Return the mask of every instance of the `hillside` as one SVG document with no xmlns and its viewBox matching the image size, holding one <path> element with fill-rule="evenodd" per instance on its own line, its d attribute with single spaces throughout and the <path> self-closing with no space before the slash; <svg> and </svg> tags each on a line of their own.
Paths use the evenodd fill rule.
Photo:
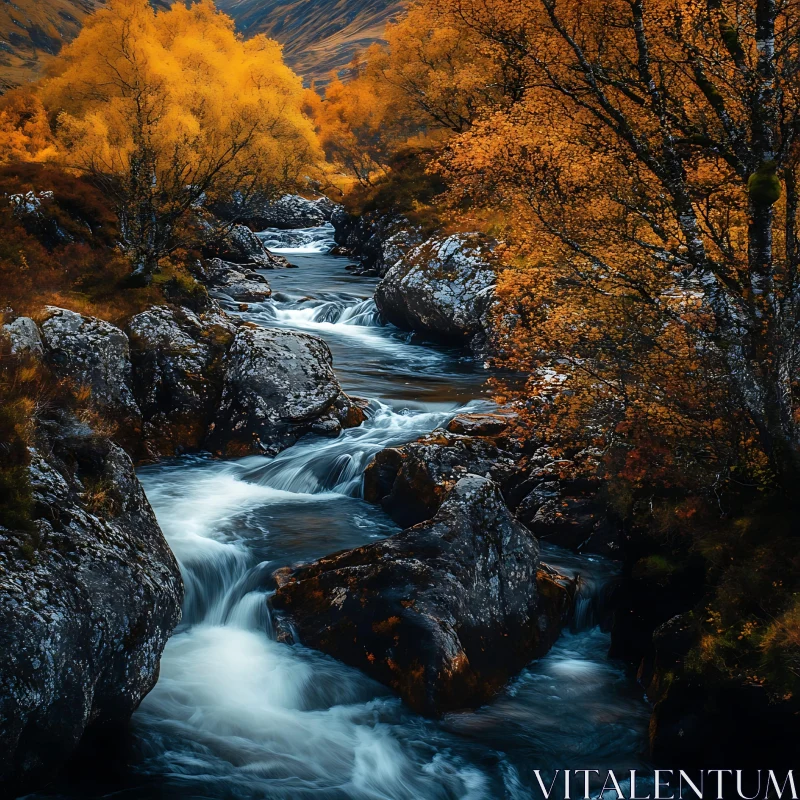
<svg viewBox="0 0 800 800">
<path fill-rule="evenodd" d="M 62 46 L 77 34 L 85 17 L 101 4 L 102 0 L 17 0 L 13 4 L 7 1 L 0 5 L 0 91 L 32 79 L 37 75 L 52 56 L 58 53 Z"/>
<path fill-rule="evenodd" d="M 403 8 L 404 0 L 218 0 L 218 6 L 236 20 L 238 28 L 245 36 L 264 33 L 284 44 L 287 63 L 307 79 L 324 82 L 330 71 L 346 65 L 355 53 L 379 39 L 387 20 Z M 77 34 L 85 17 L 101 4 L 104 0 L 16 0 L 12 3 L 8 0 L 0 4 L 0 91 L 36 78 L 50 58 Z"/>
<path fill-rule="evenodd" d="M 236 20 L 238 29 L 246 35 L 264 33 L 284 44 L 287 63 L 305 78 L 324 82 L 330 72 L 347 64 L 355 52 L 365 48 L 380 38 L 387 21 L 402 10 L 405 4 L 402 0 L 218 0 L 218 6 Z"/>
</svg>

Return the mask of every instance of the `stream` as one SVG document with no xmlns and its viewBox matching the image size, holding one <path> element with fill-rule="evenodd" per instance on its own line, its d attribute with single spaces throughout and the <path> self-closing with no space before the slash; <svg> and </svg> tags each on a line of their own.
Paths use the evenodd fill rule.
<svg viewBox="0 0 800 800">
<path fill-rule="evenodd" d="M 255 324 L 300 330 L 322 336 L 332 348 L 335 369 L 346 392 L 370 399 L 369 420 L 331 440 L 309 435 L 271 461 L 257 455 L 226 463 L 194 455 L 143 468 L 139 474 L 165 534 L 181 566 L 187 588 L 183 620 L 164 651 L 159 682 L 137 711 L 124 743 L 73 768 L 67 780 L 36 796 L 69 800 L 108 797 L 137 800 L 250 800 L 314 798 L 318 800 L 519 800 L 540 796 L 532 770 L 590 768 L 624 770 L 644 768 L 649 707 L 623 667 L 607 658 L 610 637 L 595 626 L 595 609 L 604 588 L 616 575 L 613 563 L 543 547 L 543 558 L 566 573 L 582 575 L 581 609 L 572 631 L 565 632 L 547 656 L 531 664 L 494 702 L 474 712 L 453 713 L 436 722 L 415 715 L 387 690 L 360 673 L 318 652 L 274 642 L 266 601 L 272 572 L 282 566 L 309 560 L 398 531 L 389 516 L 360 498 L 363 472 L 379 449 L 415 439 L 448 421 L 459 410 L 488 408 L 484 369 L 457 352 L 380 324 L 372 298 L 375 280 L 349 274 L 344 259 L 330 256 L 331 227 L 302 231 L 268 231 L 260 234 L 269 248 L 286 255 L 297 269 L 266 272 L 274 297 L 239 314 Z"/>
</svg>

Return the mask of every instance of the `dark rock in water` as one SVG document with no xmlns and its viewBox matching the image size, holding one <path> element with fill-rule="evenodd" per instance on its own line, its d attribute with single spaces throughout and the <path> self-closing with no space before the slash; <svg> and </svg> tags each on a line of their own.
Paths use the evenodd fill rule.
<svg viewBox="0 0 800 800">
<path fill-rule="evenodd" d="M 203 443 L 207 428 L 222 390 L 222 359 L 236 332 L 236 325 L 224 314 L 212 312 L 198 316 L 187 309 L 159 306 L 150 309 L 132 318 L 128 326 L 135 379 L 134 388 L 144 419 L 143 431 L 150 451 L 154 454 L 172 455 L 177 449 L 199 449 Z"/>
<path fill-rule="evenodd" d="M 272 293 L 267 279 L 262 275 L 246 266 L 229 263 L 217 258 L 209 261 L 206 266 L 203 281 L 209 289 L 211 295 L 221 300 L 228 299 L 238 302 L 262 302 L 270 297 Z"/>
<path fill-rule="evenodd" d="M 159 528 L 126 453 L 75 421 L 48 425 L 32 455 L 30 471 L 34 513 L 29 531 L 0 530 L 0 782 L 11 796 L 50 778 L 73 752 L 87 727 L 124 724 L 156 682 L 162 649 L 180 616 L 183 589 L 179 568 Z"/>
<path fill-rule="evenodd" d="M 309 335 L 277 329 L 267 329 L 245 324 L 240 327 L 225 358 L 223 388 L 219 407 L 209 434 L 209 446 L 227 455 L 240 455 L 256 449 L 273 455 L 293 443 L 323 418 L 339 419 L 340 425 L 360 424 L 364 417 L 343 392 L 332 369 L 332 357 L 328 346 L 320 339 Z"/>
<path fill-rule="evenodd" d="M 517 476 L 521 468 L 517 457 L 499 448 L 489 440 L 465 436 L 441 430 L 437 430 L 415 442 L 379 452 L 365 474 L 365 500 L 381 505 L 398 524 L 406 526 L 415 524 L 434 516 L 450 489 L 467 473 L 478 474 L 490 478 L 502 487 Z"/>
<path fill-rule="evenodd" d="M 127 428 L 134 426 L 141 416 L 132 388 L 133 380 L 128 338 L 121 329 L 105 321 L 60 308 L 48 306 L 46 319 L 41 324 L 41 335 L 44 343 L 47 360 L 57 375 L 67 378 L 90 389 L 92 402 L 111 416 L 114 421 L 123 421 Z"/>
<path fill-rule="evenodd" d="M 484 257 L 485 243 L 475 236 L 454 235 L 443 239 L 434 238 L 413 249 L 390 269 L 376 288 L 375 301 L 383 316 L 397 327 L 430 335 L 470 347 L 478 355 L 487 354 L 492 330 L 491 312 L 494 302 L 495 273 Z"/>
<path fill-rule="evenodd" d="M 404 217 L 395 213 L 383 214 L 368 213 L 358 217 L 348 214 L 343 207 L 336 207 L 331 216 L 330 220 L 335 230 L 335 240 L 346 256 L 351 254 L 359 259 L 361 271 L 357 274 L 383 276 L 413 247 L 421 242 L 422 238 L 417 229 Z"/>
<path fill-rule="evenodd" d="M 517 416 L 512 412 L 497 412 L 495 413 L 463 413 L 455 416 L 447 426 L 447 430 L 454 433 L 468 436 L 489 437 L 497 437 L 507 432 Z"/>
<path fill-rule="evenodd" d="M 545 653 L 557 637 L 570 609 L 570 585 L 540 566 L 538 545 L 534 537 L 508 513 L 497 486 L 485 478 L 468 474 L 457 483 L 433 519 L 379 542 L 324 558 L 311 565 L 276 575 L 280 585 L 270 602 L 283 615 L 304 645 L 319 649 L 359 669 L 395 690 L 416 712 L 431 715 L 484 703 L 530 660 Z"/>
</svg>

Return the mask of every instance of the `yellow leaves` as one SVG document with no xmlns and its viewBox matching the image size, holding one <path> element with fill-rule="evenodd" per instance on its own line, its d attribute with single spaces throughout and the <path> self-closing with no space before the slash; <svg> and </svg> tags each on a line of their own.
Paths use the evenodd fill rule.
<svg viewBox="0 0 800 800">
<path fill-rule="evenodd" d="M 41 102 L 31 90 L 23 88 L 11 91 L 4 95 L 0 104 L 0 164 L 23 161 L 43 163 L 54 159 L 57 154 L 56 144 L 51 133 L 45 109 Z"/>
<path fill-rule="evenodd" d="M 59 57 L 52 77 L 42 86 L 41 95 L 50 113 L 59 114 L 58 134 L 69 166 L 109 174 L 124 174 L 129 169 L 131 156 L 145 145 L 154 154 L 156 177 L 180 170 L 188 182 L 209 164 L 220 165 L 218 175 L 251 174 L 266 182 L 296 178 L 319 158 L 319 152 L 312 125 L 302 111 L 303 91 L 300 79 L 282 61 L 280 45 L 260 36 L 246 42 L 235 33 L 232 20 L 218 12 L 210 0 L 188 6 L 178 2 L 170 10 L 155 13 L 145 0 L 113 0 L 93 17 L 77 39 Z"/>
</svg>

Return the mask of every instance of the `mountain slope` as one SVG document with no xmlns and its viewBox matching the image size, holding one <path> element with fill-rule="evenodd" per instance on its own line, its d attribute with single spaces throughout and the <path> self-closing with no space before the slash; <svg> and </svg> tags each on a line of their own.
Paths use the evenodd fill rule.
<svg viewBox="0 0 800 800">
<path fill-rule="evenodd" d="M 47 62 L 51 58 L 78 33 L 85 17 L 101 4 L 103 0 L 16 0 L 12 2 L 6 0 L 0 4 L 0 91 L 35 78 Z"/>
<path fill-rule="evenodd" d="M 403 0 L 217 0 L 218 7 L 236 19 L 237 27 L 245 36 L 264 33 L 282 43 L 287 63 L 306 79 L 324 82 L 331 71 L 347 65 L 355 53 L 380 39 L 387 21 L 402 11 L 406 4 Z"/>
<path fill-rule="evenodd" d="M 287 63 L 306 79 L 324 83 L 331 71 L 346 66 L 354 54 L 380 39 L 387 21 L 403 9 L 406 0 L 217 0 L 218 7 L 236 19 L 237 28 L 246 36 L 264 33 L 284 44 Z M 48 61 L 78 33 L 86 16 L 103 4 L 104 0 L 4 0 L 0 5 L 0 91 L 36 79 Z M 154 0 L 154 6 L 168 5 L 171 0 Z"/>
</svg>

